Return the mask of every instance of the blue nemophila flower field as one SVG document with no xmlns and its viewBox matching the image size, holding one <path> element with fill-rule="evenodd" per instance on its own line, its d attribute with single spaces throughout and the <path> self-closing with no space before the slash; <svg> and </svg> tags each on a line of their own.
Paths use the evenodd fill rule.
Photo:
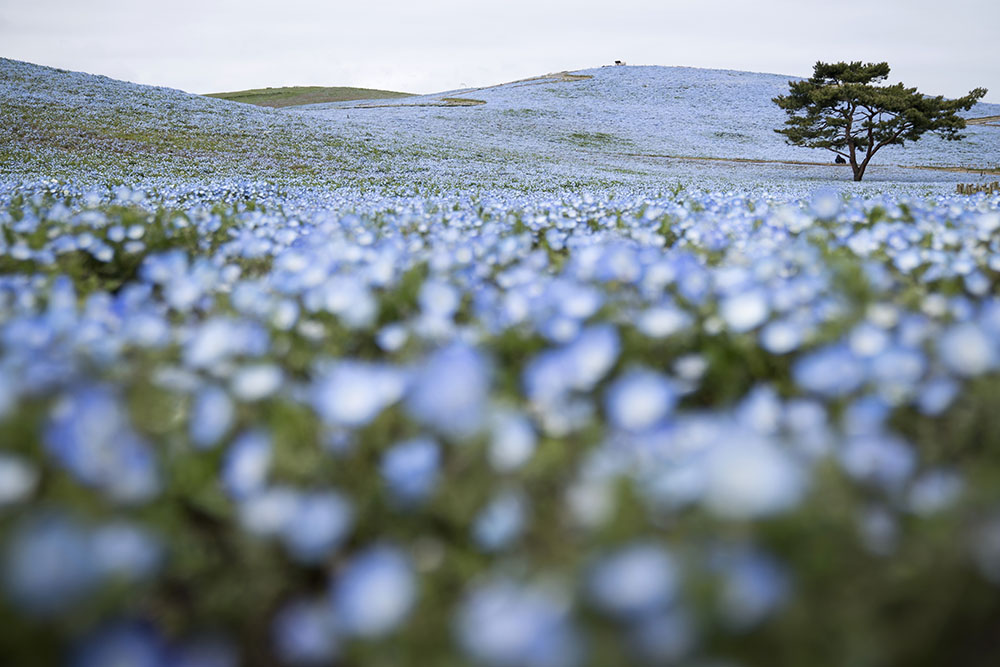
<svg viewBox="0 0 1000 667">
<path fill-rule="evenodd" d="M 956 194 L 940 181 L 849 187 L 720 171 L 638 174 L 614 182 L 595 180 L 601 168 L 581 165 L 578 186 L 536 157 L 512 163 L 530 185 L 464 158 L 460 168 L 439 155 L 386 155 L 358 181 L 340 172 L 320 183 L 291 170 L 284 132 L 323 153 L 318 111 L 257 111 L 182 95 L 108 83 L 101 102 L 137 128 L 160 128 L 147 114 L 199 110 L 204 137 L 254 129 L 274 152 L 259 164 L 219 158 L 260 178 L 199 177 L 215 146 L 170 155 L 165 174 L 147 156 L 136 162 L 152 176 L 122 178 L 113 161 L 75 164 L 72 149 L 24 131 L 15 173 L 0 179 L 0 645 L 12 664 L 148 665 L 329 664 L 550 666 L 629 664 L 989 664 L 1000 611 L 1000 378 L 1000 197 Z M 8 79 L 38 86 L 56 75 L 5 64 Z M 599 73 L 577 90 L 592 95 L 611 74 Z M 532 87 L 541 110 L 556 114 L 557 104 Z M 490 100 L 514 106 L 516 93 L 502 88 Z M 442 111 L 418 107 L 408 122 Z M 656 73 L 623 73 L 652 85 Z M 44 121 L 67 132 L 62 115 Z"/>
</svg>

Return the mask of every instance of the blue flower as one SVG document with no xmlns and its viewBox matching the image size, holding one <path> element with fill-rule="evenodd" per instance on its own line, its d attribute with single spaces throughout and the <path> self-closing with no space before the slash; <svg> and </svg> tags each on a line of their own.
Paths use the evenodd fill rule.
<svg viewBox="0 0 1000 667">
<path fill-rule="evenodd" d="M 137 525 L 120 521 L 116 521 L 96 528 L 92 533 L 90 539 L 90 549 L 95 569 L 103 577 L 110 577 L 133 581 L 140 581 L 154 574 L 162 562 L 163 551 L 160 541 L 148 530 Z"/>
<path fill-rule="evenodd" d="M 283 380 L 283 372 L 277 365 L 264 363 L 246 366 L 235 372 L 231 380 L 231 388 L 234 395 L 242 401 L 257 401 L 268 397 L 275 393 L 281 385 Z"/>
<path fill-rule="evenodd" d="M 719 311 L 722 318 L 730 329 L 738 333 L 746 332 L 759 326 L 766 320 L 769 313 L 769 305 L 766 292 L 761 289 L 753 289 L 729 296 L 720 303 Z"/>
<path fill-rule="evenodd" d="M 282 537 L 289 552 L 298 562 L 309 563 L 316 563 L 327 557 L 344 539 L 353 521 L 353 510 L 351 504 L 338 493 L 331 491 L 305 493 L 298 497 L 282 530 Z"/>
<path fill-rule="evenodd" d="M 773 558 L 764 553 L 745 547 L 724 549 L 714 554 L 711 562 L 714 569 L 722 576 L 722 586 L 720 600 L 720 612 L 725 623 L 736 630 L 746 630 L 761 622 L 782 604 L 791 591 L 789 582 L 783 566 Z"/>
<path fill-rule="evenodd" d="M 474 586 L 469 592 L 456 613 L 454 626 L 458 641 L 464 650 L 472 660 L 496 667 L 559 667 L 577 664 L 580 653 L 576 634 L 569 621 L 568 601 L 559 592 L 540 587 L 517 584 L 504 578 Z"/>
<path fill-rule="evenodd" d="M 631 618 L 641 616 L 664 610 L 672 603 L 680 584 L 680 574 L 673 558 L 667 551 L 653 544 L 633 544 L 599 561 L 588 578 L 588 590 L 595 603 L 605 611 L 618 617 Z"/>
<path fill-rule="evenodd" d="M 509 411 L 500 411 L 493 416 L 491 427 L 491 436 L 489 452 L 489 460 L 494 469 L 500 472 L 510 471 L 519 468 L 529 461 L 536 449 L 537 435 L 529 419 L 520 413 Z"/>
<path fill-rule="evenodd" d="M 236 499 L 246 498 L 263 487 L 271 464 L 272 448 L 269 436 L 261 431 L 249 431 L 240 435 L 230 446 L 226 454 L 221 475 L 223 484 L 227 492 Z"/>
<path fill-rule="evenodd" d="M 772 515 L 792 508 L 804 494 L 807 484 L 807 479 L 802 468 L 789 454 L 769 440 L 732 430 L 710 449 L 705 460 L 705 488 L 703 500 L 709 510 L 720 517 L 734 519 L 747 519 Z"/>
<path fill-rule="evenodd" d="M 432 439 L 424 437 L 399 443 L 390 448 L 383 456 L 380 468 L 381 475 L 388 485 L 393 497 L 406 504 L 419 502 L 425 499 L 432 491 L 438 476 L 441 460 L 440 446 Z"/>
<path fill-rule="evenodd" d="M 396 628 L 407 616 L 416 599 L 416 582 L 409 559 L 397 549 L 387 546 L 375 546 L 354 557 L 336 579 L 332 592 L 333 607 L 338 623 L 344 633 L 366 637 L 376 637 L 384 635 Z"/>
<path fill-rule="evenodd" d="M 940 338 L 938 345 L 941 358 L 950 370 L 962 376 L 977 376 L 995 368 L 998 360 L 997 343 L 978 326 L 971 323 L 956 324 L 944 332 Z"/>
<path fill-rule="evenodd" d="M 644 369 L 635 369 L 629 371 L 614 382 L 609 388 L 605 396 L 605 408 L 611 424 L 618 428 L 634 432 L 648 429 L 656 425 L 672 412 L 677 401 L 677 393 L 669 380 L 660 374 Z"/>
<path fill-rule="evenodd" d="M 53 408 L 51 421 L 45 432 L 45 442 L 48 452 L 71 473 L 85 484 L 103 489 L 113 500 L 129 503 L 146 501 L 159 492 L 160 485 L 156 461 L 150 448 L 131 428 L 123 410 L 114 394 L 106 387 L 96 386 L 77 390 L 61 399 Z"/>
<path fill-rule="evenodd" d="M 400 399 L 405 389 L 405 382 L 402 374 L 391 367 L 352 361 L 344 361 L 336 364 L 316 380 L 311 391 L 311 403 L 323 420 L 330 424 L 348 427 L 358 427 L 369 423 L 385 408 Z"/>
<path fill-rule="evenodd" d="M 166 647 L 162 638 L 148 625 L 128 622 L 116 624 L 102 629 L 88 637 L 86 641 L 75 649 L 71 667 L 107 667 L 113 665 L 119 665 L 131 667 L 165 667 L 167 656 Z"/>
<path fill-rule="evenodd" d="M 189 422 L 189 434 L 193 443 L 200 447 L 208 447 L 217 443 L 226 433 L 232 425 L 234 416 L 234 406 L 227 393 L 217 386 L 207 386 L 198 392 L 194 399 Z"/>
<path fill-rule="evenodd" d="M 911 447 L 899 437 L 883 433 L 871 433 L 849 438 L 842 446 L 839 457 L 843 467 L 848 474 L 858 480 L 868 482 L 892 490 L 899 488 L 909 477 L 916 467 L 916 455 Z"/>
<path fill-rule="evenodd" d="M 929 515 L 946 509 L 956 501 L 963 490 L 964 484 L 962 477 L 956 471 L 942 469 L 927 472 L 915 480 L 909 492 L 907 499 L 908 508 L 916 514 Z"/>
<path fill-rule="evenodd" d="M 276 652 L 282 663 L 294 665 L 315 665 L 330 664 L 336 657 L 340 645 L 335 620 L 329 605 L 320 600 L 300 600 L 289 603 L 280 610 L 272 623 L 272 634 Z"/>
<path fill-rule="evenodd" d="M 0 508 L 26 499 L 34 490 L 37 484 L 39 476 L 36 467 L 18 456 L 0 452 Z"/>
<path fill-rule="evenodd" d="M 473 435 L 481 429 L 484 419 L 490 376 L 488 364 L 479 352 L 463 344 L 457 343 L 431 354 L 417 370 L 412 384 L 407 394 L 406 406 L 410 414 L 420 422 L 435 429 L 441 433 L 456 438 L 463 438 Z"/>
<path fill-rule="evenodd" d="M 829 397 L 839 397 L 844 396 L 858 389 L 866 379 L 865 368 L 847 348 L 842 346 L 834 346 L 821 349 L 799 360 L 793 368 L 793 377 L 800 386 L 809 391 Z"/>
<path fill-rule="evenodd" d="M 472 531 L 476 544 L 485 551 L 496 551 L 508 547 L 522 532 L 526 521 L 527 509 L 527 503 L 521 494 L 513 492 L 506 492 L 499 495 L 489 502 L 474 519 Z"/>
<path fill-rule="evenodd" d="M 16 526 L 7 538 L 3 563 L 3 583 L 8 597 L 19 607 L 31 614 L 50 615 L 65 611 L 97 587 L 99 574 L 93 560 L 89 535 L 82 526 L 60 515 L 51 514 L 32 517 Z"/>
</svg>

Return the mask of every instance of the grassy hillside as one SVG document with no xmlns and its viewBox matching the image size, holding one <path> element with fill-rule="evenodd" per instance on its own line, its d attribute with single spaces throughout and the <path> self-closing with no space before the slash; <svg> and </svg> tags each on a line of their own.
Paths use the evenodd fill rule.
<svg viewBox="0 0 1000 667">
<path fill-rule="evenodd" d="M 785 118 L 769 100 L 787 86 L 786 76 L 679 68 L 647 67 L 604 68 L 573 75 L 562 73 L 485 88 L 395 99 L 300 104 L 282 109 L 233 103 L 220 99 L 0 59 L 0 123 L 7 131 L 0 139 L 0 176 L 32 176 L 100 180 L 112 175 L 121 182 L 177 178 L 258 179 L 328 187 L 347 184 L 397 192 L 480 187 L 550 190 L 592 184 L 658 188 L 694 177 L 725 187 L 751 179 L 808 182 L 816 179 L 839 183 L 850 178 L 822 152 L 787 146 L 773 131 Z M 968 180 L 968 174 L 941 170 L 958 166 L 985 170 L 984 179 L 1000 154 L 1000 133 L 993 125 L 970 125 L 966 141 L 946 142 L 931 137 L 897 152 L 887 151 L 865 182 L 925 184 Z M 1000 114 L 997 105 L 979 105 L 970 115 L 981 118 Z"/>
<path fill-rule="evenodd" d="M 361 88 L 343 87 L 295 86 L 291 87 L 268 88 L 209 94 L 208 96 L 226 100 L 276 108 L 308 104 L 376 99 L 393 99 L 411 97 L 410 93 Z"/>
</svg>

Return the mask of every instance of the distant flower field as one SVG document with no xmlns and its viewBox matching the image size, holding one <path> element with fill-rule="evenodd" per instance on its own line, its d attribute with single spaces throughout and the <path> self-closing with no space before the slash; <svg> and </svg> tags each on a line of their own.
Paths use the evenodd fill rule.
<svg viewBox="0 0 1000 667">
<path fill-rule="evenodd" d="M 278 664 L 555 666 L 568 665 L 990 665 L 1000 625 L 1000 195 L 956 195 L 951 181 L 834 190 L 817 182 L 681 173 L 682 179 L 620 173 L 602 185 L 600 164 L 496 163 L 429 153 L 356 152 L 337 143 L 360 172 L 334 172 L 326 185 L 288 172 L 287 117 L 248 109 L 227 129 L 223 102 L 203 102 L 220 114 L 205 136 L 260 129 L 270 161 L 240 163 L 237 150 L 216 161 L 207 143 L 197 168 L 258 169 L 239 180 L 168 172 L 191 156 L 131 158 L 112 146 L 92 163 L 76 163 L 66 124 L 55 139 L 23 120 L 45 112 L 20 107 L 18 143 L 1 146 L 18 161 L 0 180 L 0 654 L 3 663 L 193 667 Z M 317 161 L 333 145 L 318 141 L 305 147 Z M 580 185 L 565 184 L 579 165 Z"/>
</svg>

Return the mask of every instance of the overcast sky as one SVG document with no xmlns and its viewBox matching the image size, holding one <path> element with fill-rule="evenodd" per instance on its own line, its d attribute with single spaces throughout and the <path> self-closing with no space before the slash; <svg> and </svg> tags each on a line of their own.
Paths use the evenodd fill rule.
<svg viewBox="0 0 1000 667">
<path fill-rule="evenodd" d="M 926 93 L 959 96 L 980 85 L 990 89 L 986 101 L 1000 102 L 1000 48 L 997 41 L 1000 0 L 697 0 L 506 0 L 500 3 L 471 0 L 174 0 L 156 3 L 140 0 L 0 0 L 0 56 L 202 93 L 281 85 L 348 85 L 427 93 L 469 86 L 487 85 L 558 70 L 590 68 L 624 58 L 629 64 L 685 65 L 808 76 L 815 60 L 889 61 L 891 83 L 902 81 Z"/>
</svg>

